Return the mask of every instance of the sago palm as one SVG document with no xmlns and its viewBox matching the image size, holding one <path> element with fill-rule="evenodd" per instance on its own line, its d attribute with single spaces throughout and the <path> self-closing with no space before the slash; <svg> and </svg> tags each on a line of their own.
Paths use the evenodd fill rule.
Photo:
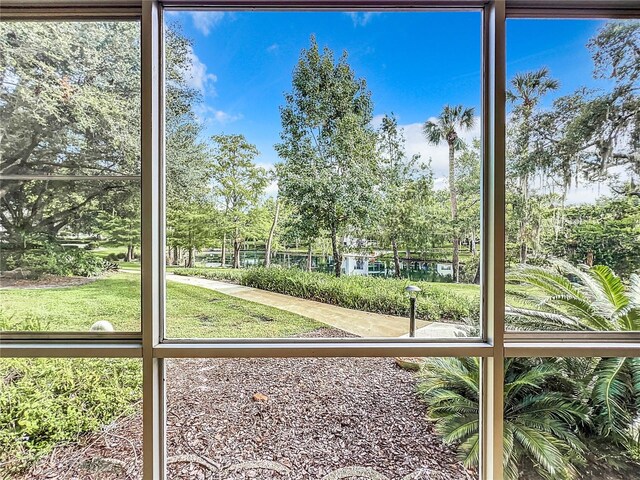
<svg viewBox="0 0 640 480">
<path fill-rule="evenodd" d="M 508 321 L 519 328 L 551 330 L 614 331 L 640 331 L 640 278 L 636 273 L 630 276 L 628 288 L 609 267 L 600 265 L 587 269 L 578 268 L 564 261 L 555 260 L 553 269 L 525 266 L 515 269 L 507 274 L 509 284 L 524 286 L 525 290 L 515 290 L 509 293 L 509 304 L 506 310 Z M 594 409 L 593 418 L 599 436 L 608 437 L 624 442 L 628 439 L 629 431 L 637 416 L 640 405 L 640 358 L 604 358 L 597 361 L 594 370 L 595 379 L 589 386 Z"/>
<path fill-rule="evenodd" d="M 443 141 L 447 141 L 449 152 L 449 186 L 451 209 L 451 216 L 453 223 L 454 233 L 452 241 L 453 245 L 452 265 L 453 269 L 453 280 L 458 283 L 459 277 L 459 245 L 460 241 L 456 223 L 458 214 L 457 201 L 457 192 L 455 182 L 455 153 L 456 149 L 460 149 L 464 144 L 459 136 L 459 132 L 465 130 L 470 130 L 475 125 L 474 108 L 466 108 L 461 105 L 451 106 L 445 105 L 442 111 L 435 121 L 429 120 L 424 123 L 423 128 L 423 132 L 428 142 L 433 145 L 438 145 Z"/>
<path fill-rule="evenodd" d="M 505 479 L 514 480 L 520 477 L 521 472 L 534 470 L 540 477 L 547 479 L 571 479 L 577 474 L 573 463 L 582 463 L 584 446 L 576 434 L 577 426 L 588 423 L 588 410 L 586 406 L 573 398 L 570 389 L 561 389 L 549 387 L 566 384 L 555 364 L 548 360 L 520 359 L 508 359 L 505 364 L 504 419 L 504 463 Z M 418 393 L 427 405 L 428 418 L 435 422 L 436 429 L 445 442 L 458 445 L 461 459 L 466 467 L 478 466 L 479 460 L 479 360 L 475 358 L 432 358 L 425 361 L 419 373 Z"/>
</svg>

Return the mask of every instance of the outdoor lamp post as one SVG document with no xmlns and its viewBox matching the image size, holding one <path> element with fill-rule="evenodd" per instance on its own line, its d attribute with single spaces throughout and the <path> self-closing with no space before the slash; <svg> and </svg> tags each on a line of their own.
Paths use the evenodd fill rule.
<svg viewBox="0 0 640 480">
<path fill-rule="evenodd" d="M 405 292 L 409 295 L 410 303 L 410 314 L 409 337 L 415 337 L 416 323 L 416 299 L 418 294 L 421 290 L 418 286 L 410 285 L 405 288 Z"/>
</svg>

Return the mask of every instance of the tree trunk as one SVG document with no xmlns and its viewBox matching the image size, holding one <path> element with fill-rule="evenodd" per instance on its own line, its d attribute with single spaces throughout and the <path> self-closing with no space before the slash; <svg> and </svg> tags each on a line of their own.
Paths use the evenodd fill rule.
<svg viewBox="0 0 640 480">
<path fill-rule="evenodd" d="M 398 249 L 397 242 L 395 238 L 392 238 L 393 259 L 394 261 L 394 275 L 397 279 L 401 277 L 401 270 Z"/>
<path fill-rule="evenodd" d="M 221 267 L 225 267 L 226 265 L 226 231 L 223 235 L 222 243 L 221 248 Z"/>
<path fill-rule="evenodd" d="M 194 266 L 195 249 L 192 245 L 188 250 L 188 254 L 187 265 L 185 265 L 189 268 L 193 268 Z"/>
<path fill-rule="evenodd" d="M 264 263 L 265 267 L 270 267 L 271 259 L 271 252 L 273 239 L 275 231 L 277 226 L 280 206 L 280 202 L 276 199 L 275 210 L 274 216 L 272 224 L 266 244 L 265 259 Z"/>
<path fill-rule="evenodd" d="M 481 265 L 479 261 L 477 268 L 476 267 L 476 272 L 473 281 L 474 284 L 480 284 L 481 272 Z"/>
<path fill-rule="evenodd" d="M 312 246 L 313 242 L 310 241 L 308 245 L 307 255 L 306 268 L 307 272 L 311 272 L 312 270 Z"/>
<path fill-rule="evenodd" d="M 127 247 L 127 251 L 125 259 L 126 262 L 131 262 L 133 259 L 133 245 L 129 244 Z"/>
<path fill-rule="evenodd" d="M 457 217 L 458 213 L 457 202 L 457 194 L 455 182 L 455 147 L 453 142 L 449 142 L 449 182 L 451 211 L 451 215 L 453 226 L 453 234 L 452 243 L 453 247 L 452 264 L 453 281 L 458 284 L 459 278 L 459 245 L 460 241 L 457 229 Z"/>
<path fill-rule="evenodd" d="M 239 269 L 240 267 L 240 254 L 241 242 L 240 242 L 238 230 L 236 228 L 236 233 L 233 240 L 233 268 L 235 269 Z"/>
<path fill-rule="evenodd" d="M 527 212 L 528 206 L 528 175 L 523 174 L 520 180 L 521 188 L 522 212 L 519 224 L 519 237 L 520 247 L 519 251 L 520 261 L 521 264 L 526 264 L 527 260 L 526 228 L 528 223 L 528 216 Z"/>
<path fill-rule="evenodd" d="M 338 243 L 337 235 L 337 231 L 336 227 L 332 225 L 331 230 L 331 234 L 332 252 L 334 263 L 334 272 L 336 277 L 340 277 L 341 275 L 342 260 L 342 256 L 339 250 Z"/>
<path fill-rule="evenodd" d="M 589 265 L 587 266 L 592 267 L 594 262 L 594 255 L 593 251 L 589 250 L 587 253 L 586 258 L 586 265 Z"/>
<path fill-rule="evenodd" d="M 453 276 L 453 281 L 458 284 L 459 280 L 459 238 L 454 236 L 453 241 L 453 253 L 452 257 L 453 271 L 452 270 Z"/>
</svg>

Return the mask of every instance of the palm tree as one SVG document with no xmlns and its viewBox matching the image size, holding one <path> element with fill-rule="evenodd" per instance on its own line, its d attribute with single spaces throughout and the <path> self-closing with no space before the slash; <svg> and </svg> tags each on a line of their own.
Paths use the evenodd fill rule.
<svg viewBox="0 0 640 480">
<path fill-rule="evenodd" d="M 527 238 L 526 231 L 529 220 L 528 208 L 529 192 L 528 186 L 529 176 L 535 168 L 530 156 L 529 145 L 532 132 L 531 119 L 534 109 L 538 104 L 541 98 L 548 92 L 559 88 L 559 81 L 549 78 L 549 72 L 546 67 L 535 71 L 516 74 L 511 81 L 512 89 L 507 91 L 507 100 L 514 105 L 513 116 L 519 126 L 514 143 L 517 147 L 515 168 L 519 178 L 521 201 L 522 202 L 520 215 L 518 239 L 520 246 L 520 263 L 526 263 L 527 257 Z"/>
<path fill-rule="evenodd" d="M 538 267 L 522 266 L 507 273 L 508 283 L 529 287 L 524 291 L 510 291 L 506 312 L 508 320 L 520 328 L 554 330 L 609 331 L 640 331 L 640 276 L 632 274 L 627 288 L 609 267 L 601 265 L 583 269 L 574 266 L 565 261 L 553 260 L 554 269 L 550 270 Z M 594 423 L 598 435 L 623 443 L 629 439 L 629 431 L 640 411 L 640 358 L 605 358 L 597 360 L 592 373 L 596 380 L 590 384 L 594 413 Z"/>
<path fill-rule="evenodd" d="M 449 183 L 451 210 L 451 216 L 453 223 L 454 232 L 452 241 L 453 245 L 453 253 L 452 257 L 453 271 L 453 281 L 459 282 L 459 247 L 460 239 L 458 229 L 456 224 L 458 215 L 457 200 L 457 194 L 455 182 L 455 151 L 464 145 L 463 141 L 459 138 L 458 130 L 469 130 L 473 127 L 475 122 L 474 115 L 474 108 L 466 108 L 461 105 L 451 106 L 445 105 L 439 116 L 435 121 L 429 120 L 424 123 L 423 128 L 423 132 L 427 140 L 430 144 L 437 145 L 444 140 L 447 142 L 449 149 Z"/>
<path fill-rule="evenodd" d="M 534 471 L 544 479 L 570 479 L 577 475 L 573 464 L 583 462 L 584 445 L 575 433 L 578 425 L 588 423 L 588 407 L 573 398 L 573 386 L 563 378 L 559 369 L 551 359 L 509 359 L 505 362 L 504 419 L 504 462 L 505 480 L 519 479 L 522 471 Z M 419 373 L 418 393 L 427 405 L 428 419 L 435 422 L 436 429 L 446 443 L 457 443 L 461 459 L 466 467 L 478 466 L 479 460 L 479 381 L 480 371 L 478 358 L 430 358 L 425 361 Z"/>
</svg>

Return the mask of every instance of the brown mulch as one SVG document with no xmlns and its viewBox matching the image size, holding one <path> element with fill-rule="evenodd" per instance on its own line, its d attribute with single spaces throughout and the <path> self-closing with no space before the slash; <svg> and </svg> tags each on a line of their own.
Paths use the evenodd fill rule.
<svg viewBox="0 0 640 480">
<path fill-rule="evenodd" d="M 357 478 L 384 480 L 463 480 L 476 478 L 475 473 L 464 469 L 452 449 L 444 445 L 425 418 L 425 408 L 416 397 L 414 375 L 398 368 L 391 358 L 306 358 L 302 359 L 181 359 L 167 361 L 167 435 L 168 479 L 280 479 L 285 480 Z M 91 435 L 80 445 L 60 448 L 36 464 L 23 479 L 112 479 L 139 478 L 141 466 L 141 417 L 139 413 L 106 427 L 106 433 Z M 322 329 L 308 336 L 345 336 L 341 331 Z M 360 468 L 339 470 L 345 467 Z"/>
<path fill-rule="evenodd" d="M 0 288 L 15 289 L 29 289 L 52 288 L 58 288 L 84 285 L 92 282 L 96 280 L 96 277 L 65 276 L 45 275 L 37 279 L 28 279 L 0 277 Z"/>
</svg>

